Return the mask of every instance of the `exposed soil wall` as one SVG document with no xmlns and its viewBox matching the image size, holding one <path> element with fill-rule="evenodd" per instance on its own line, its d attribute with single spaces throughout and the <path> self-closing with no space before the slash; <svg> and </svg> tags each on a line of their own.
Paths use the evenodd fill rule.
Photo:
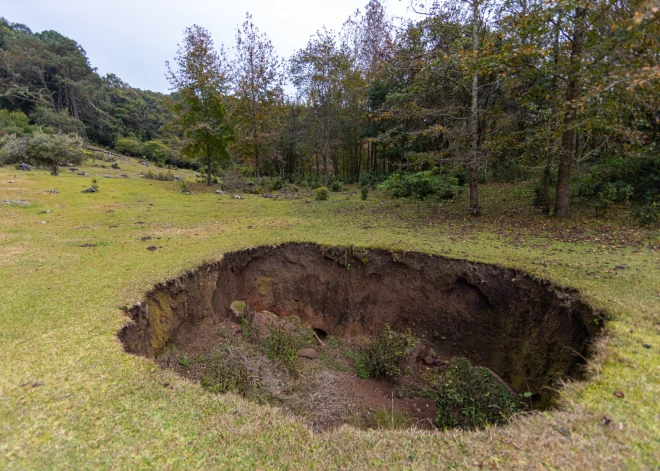
<svg viewBox="0 0 660 471">
<path fill-rule="evenodd" d="M 291 243 L 278 246 L 265 246 L 227 254 L 219 262 L 203 266 L 180 277 L 157 286 L 147 294 L 144 301 L 128 310 L 133 322 L 123 328 L 119 336 L 128 352 L 150 357 L 158 355 L 169 342 L 184 344 L 230 316 L 230 304 L 241 299 L 254 311 L 268 310 L 282 317 L 297 315 L 304 322 L 333 336 L 352 336 L 378 333 L 387 322 L 395 331 L 409 328 L 442 356 L 466 356 L 476 365 L 488 366 L 517 392 L 530 391 L 537 394 L 560 378 L 578 377 L 590 341 L 597 332 L 598 313 L 578 298 L 577 293 L 515 271 L 487 265 L 416 253 L 393 253 L 382 250 L 355 250 L 348 248 L 324 248 L 317 245 Z"/>
</svg>

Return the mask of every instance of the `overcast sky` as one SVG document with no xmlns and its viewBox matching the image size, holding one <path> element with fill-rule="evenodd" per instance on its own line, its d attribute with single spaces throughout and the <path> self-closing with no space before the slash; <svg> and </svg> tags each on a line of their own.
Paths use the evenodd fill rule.
<svg viewBox="0 0 660 471">
<path fill-rule="evenodd" d="M 93 66 L 97 67 L 101 75 L 112 72 L 133 87 L 163 92 L 169 91 L 164 74 L 166 60 L 172 60 L 186 27 L 196 23 L 210 31 L 217 45 L 234 46 L 236 26 L 244 21 L 247 10 L 252 14 L 255 25 L 269 36 L 280 56 L 288 58 L 297 50 L 305 46 L 309 37 L 322 27 L 338 30 L 349 16 L 358 8 L 363 9 L 368 0 L 114 0 L 108 1 L 90 0 L 2 0 L 1 15 L 11 22 L 24 23 L 33 31 L 54 30 L 78 42 L 86 51 Z M 408 11 L 409 0 L 381 0 L 393 16 L 411 16 Z"/>
</svg>

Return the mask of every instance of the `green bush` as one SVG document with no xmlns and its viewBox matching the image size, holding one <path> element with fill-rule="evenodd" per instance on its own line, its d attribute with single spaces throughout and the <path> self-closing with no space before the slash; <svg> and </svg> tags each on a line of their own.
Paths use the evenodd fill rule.
<svg viewBox="0 0 660 471">
<path fill-rule="evenodd" d="M 318 201 L 324 201 L 329 199 L 329 192 L 327 188 L 328 187 L 320 187 L 315 190 L 314 195 L 314 199 Z"/>
<path fill-rule="evenodd" d="M 430 197 L 441 199 L 450 199 L 455 197 L 459 190 L 458 180 L 454 177 L 440 175 L 435 171 L 424 171 L 413 173 L 406 173 L 398 172 L 393 174 L 378 187 L 390 193 L 393 198 L 400 198 L 409 197 L 420 200 Z"/>
<path fill-rule="evenodd" d="M 25 161 L 41 167 L 49 168 L 52 175 L 58 175 L 60 166 L 66 163 L 77 165 L 83 162 L 85 155 L 82 148 L 83 142 L 81 138 L 75 135 L 57 134 L 53 135 L 37 132 L 32 135 L 23 137 L 9 136 L 3 140 L 3 145 L 0 151 L 0 163 L 17 163 Z"/>
<path fill-rule="evenodd" d="M 425 395 L 437 403 L 437 410 L 436 423 L 440 429 L 459 428 L 471 430 L 489 425 L 506 424 L 512 415 L 523 410 L 523 406 L 514 392 L 486 367 L 473 367 L 466 358 L 455 358 L 450 363 L 445 374 L 438 381 Z"/>
<path fill-rule="evenodd" d="M 133 138 L 124 137 L 118 139 L 115 144 L 114 149 L 116 152 L 128 155 L 134 156 L 138 156 L 141 154 L 142 146 L 141 142 Z"/>
<path fill-rule="evenodd" d="M 249 396 L 253 388 L 254 381 L 250 374 L 245 360 L 238 354 L 228 347 L 224 348 L 212 356 L 208 362 L 206 374 L 202 377 L 201 386 L 212 392 L 222 394 L 231 392 L 245 396 Z"/>
<path fill-rule="evenodd" d="M 633 210 L 633 216 L 638 220 L 640 224 L 647 226 L 650 225 L 654 225 L 660 223 L 660 202 L 653 201 L 649 201 L 644 204 L 640 204 L 636 206 Z"/>
<path fill-rule="evenodd" d="M 161 142 L 157 140 L 151 140 L 143 144 L 141 148 L 141 153 L 150 160 L 164 163 L 167 159 L 171 152 L 170 148 Z"/>
<path fill-rule="evenodd" d="M 29 119 L 27 115 L 20 111 L 10 111 L 3 108 L 0 112 L 0 136 L 5 136 L 16 135 L 21 136 L 31 134 L 33 130 L 29 123 Z"/>
<path fill-rule="evenodd" d="M 172 181 L 174 180 L 174 176 L 172 172 L 168 170 L 165 174 L 164 172 L 155 173 L 150 170 L 144 175 L 145 178 L 153 180 L 166 181 Z"/>
<path fill-rule="evenodd" d="M 368 187 L 364 186 L 361 190 L 361 199 L 363 200 L 367 200 L 368 198 L 368 194 L 369 192 Z"/>
<path fill-rule="evenodd" d="M 363 357 L 369 370 L 370 376 L 377 378 L 384 377 L 390 379 L 396 379 L 399 375 L 403 373 L 402 368 L 403 361 L 412 353 L 418 341 L 416 337 L 409 330 L 403 334 L 392 330 L 387 323 L 379 335 L 370 341 L 363 351 Z"/>
<path fill-rule="evenodd" d="M 386 175 L 373 172 L 361 173 L 358 180 L 360 186 L 365 187 L 365 186 L 369 187 L 373 187 L 377 184 L 384 181 L 387 177 Z"/>
<path fill-rule="evenodd" d="M 268 357 L 273 360 L 280 360 L 286 364 L 292 363 L 297 358 L 298 344 L 298 339 L 293 335 L 287 332 L 283 329 L 279 327 L 272 327 L 269 331 L 265 340 L 266 352 Z"/>
<path fill-rule="evenodd" d="M 339 192 L 343 190 L 343 184 L 341 181 L 335 180 L 331 185 L 331 191 L 335 192 Z"/>
<path fill-rule="evenodd" d="M 251 178 L 254 176 L 254 172 L 252 168 L 248 166 L 243 166 L 239 169 L 238 173 L 244 178 Z"/>
</svg>

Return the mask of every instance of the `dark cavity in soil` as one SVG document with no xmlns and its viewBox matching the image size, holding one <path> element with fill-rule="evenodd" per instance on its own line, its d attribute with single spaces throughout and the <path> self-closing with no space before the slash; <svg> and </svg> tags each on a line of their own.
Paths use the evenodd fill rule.
<svg viewBox="0 0 660 471">
<path fill-rule="evenodd" d="M 603 323 L 598 313 L 579 299 L 578 293 L 511 269 L 417 253 L 403 253 L 290 243 L 278 246 L 264 246 L 227 254 L 220 260 L 158 285 L 147 294 L 143 302 L 127 310 L 132 320 L 118 334 L 127 352 L 151 358 L 215 392 L 235 391 L 257 401 L 277 404 L 301 416 L 318 431 L 347 422 L 360 427 L 435 427 L 438 402 L 428 395 L 429 385 L 441 380 L 453 358 L 466 357 L 472 365 L 486 367 L 528 409 L 551 408 L 559 380 L 580 378 L 589 345 Z M 400 375 L 372 378 L 364 364 L 364 350 L 389 328 L 394 332 L 405 333 L 415 339 L 414 346 L 399 359 Z"/>
</svg>

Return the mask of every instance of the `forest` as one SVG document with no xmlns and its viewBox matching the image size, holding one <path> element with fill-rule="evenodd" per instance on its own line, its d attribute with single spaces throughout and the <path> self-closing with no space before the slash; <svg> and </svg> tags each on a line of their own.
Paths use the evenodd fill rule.
<svg viewBox="0 0 660 471">
<path fill-rule="evenodd" d="M 340 31 L 321 29 L 290 58 L 280 58 L 266 34 L 260 32 L 249 14 L 236 29 L 236 42 L 230 49 L 215 48 L 207 29 L 196 26 L 187 29 L 175 60 L 165 68 L 172 87 L 170 95 L 135 89 L 114 75 L 99 76 L 82 46 L 54 31 L 34 33 L 27 26 L 0 19 L 0 129 L 6 162 L 22 160 L 20 140 L 35 134 L 77 134 L 88 144 L 157 162 L 161 166 L 193 168 L 207 174 L 209 184 L 232 172 L 255 180 L 257 190 L 291 184 L 313 188 L 352 183 L 385 189 L 395 198 L 450 199 L 463 188 L 470 194 L 470 214 L 480 214 L 479 185 L 490 181 L 513 182 L 532 178 L 538 181 L 533 203 L 545 214 L 567 217 L 574 198 L 586 198 L 603 211 L 615 203 L 631 204 L 639 223 L 652 224 L 660 220 L 660 33 L 657 4 L 643 0 L 560 0 L 552 3 L 539 0 L 455 0 L 415 6 L 413 20 L 393 19 L 378 0 L 372 0 L 348 19 Z M 195 64 L 189 60 L 196 47 L 206 55 L 207 62 Z M 194 110 L 197 97 L 205 110 Z"/>
</svg>

